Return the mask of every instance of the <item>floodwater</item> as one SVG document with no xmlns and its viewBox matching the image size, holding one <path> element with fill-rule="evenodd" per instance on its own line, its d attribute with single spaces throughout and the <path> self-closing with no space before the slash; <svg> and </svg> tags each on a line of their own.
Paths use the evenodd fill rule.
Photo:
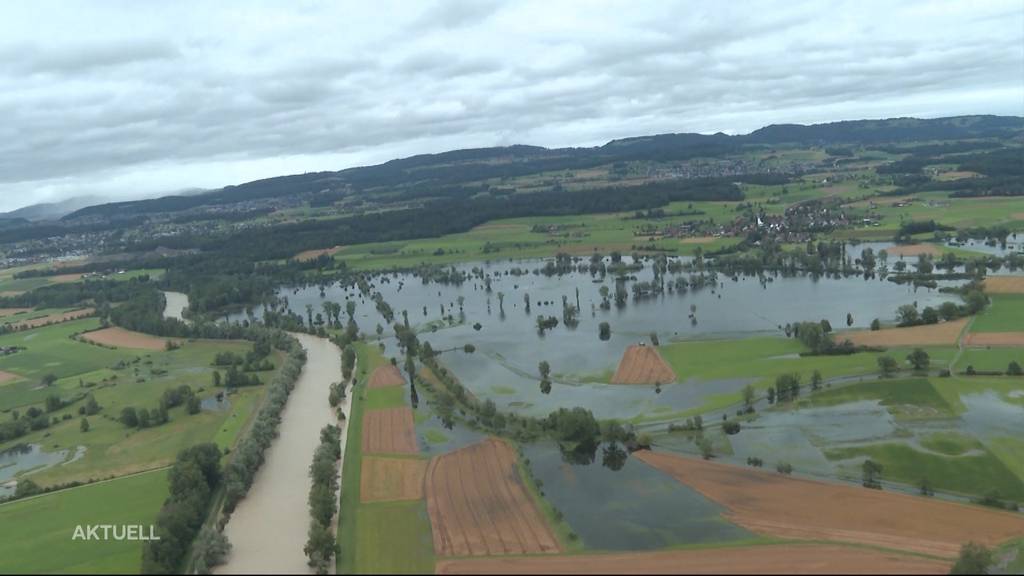
<svg viewBox="0 0 1024 576">
<path fill-rule="evenodd" d="M 867 327 L 873 319 L 892 320 L 900 304 L 936 305 L 952 298 L 933 289 L 904 286 L 878 279 L 789 277 L 768 275 L 763 283 L 754 277 L 718 275 L 718 284 L 684 293 L 667 293 L 645 300 L 630 299 L 624 308 L 600 309 L 602 286 L 614 291 L 614 278 L 575 272 L 549 277 L 532 271 L 545 265 L 543 259 L 469 264 L 453 267 L 463 271 L 480 268 L 490 280 L 491 290 L 476 276 L 459 285 L 428 282 L 411 274 L 390 273 L 373 277 L 371 290 L 380 292 L 396 313 L 389 323 L 355 287 L 325 286 L 322 297 L 320 286 L 286 288 L 279 292 L 294 312 L 305 317 L 307 304 L 320 313 L 324 302 L 357 302 L 355 318 L 363 332 L 373 334 L 378 324 L 390 335 L 392 323 L 403 321 L 402 311 L 408 312 L 408 321 L 435 350 L 456 349 L 443 354 L 442 360 L 477 397 L 491 399 L 501 408 L 540 416 L 558 407 L 583 405 L 602 418 L 630 418 L 653 412 L 683 410 L 700 404 L 707 396 L 734 392 L 745 383 L 729 381 L 662 387 L 661 395 L 649 386 L 610 386 L 605 383 L 627 347 L 656 333 L 662 342 L 688 339 L 782 335 L 781 326 L 792 321 L 828 319 L 835 327 L 846 327 L 847 313 L 852 314 L 854 328 Z M 561 317 L 563 298 L 580 308 L 577 327 L 561 324 L 542 335 L 537 330 L 538 315 Z M 539 394 L 538 361 L 547 359 L 552 369 L 554 391 L 549 395 Z M 650 263 L 626 284 L 654 280 Z M 603 342 L 597 337 L 601 321 L 611 324 L 611 338 Z M 475 354 L 465 354 L 460 349 L 469 342 L 477 348 Z M 387 354 L 395 354 L 394 339 L 386 338 Z M 250 315 L 241 312 L 228 318 L 240 322 Z M 689 319 L 691 305 L 696 307 L 696 324 Z M 449 315 L 456 321 L 453 327 L 443 320 Z M 527 312 L 524 299 L 528 294 L 532 306 Z M 261 309 L 254 309 L 251 318 L 260 318 Z M 677 276 L 670 273 L 665 276 L 669 284 Z"/>
<path fill-rule="evenodd" d="M 556 445 L 544 443 L 524 446 L 524 453 L 536 478 L 540 479 L 546 499 L 563 514 L 566 521 L 589 550 L 649 550 L 685 544 L 731 541 L 753 537 L 749 532 L 724 520 L 721 515 L 725 510 L 699 493 L 665 474 L 631 457 L 619 462 L 620 467 L 606 465 L 603 454 L 606 446 L 598 447 L 594 462 L 587 464 L 566 462 Z"/>
<path fill-rule="evenodd" d="M 43 451 L 39 444 L 16 445 L 0 453 L 0 497 L 13 496 L 16 485 L 16 475 L 39 471 L 59 465 L 73 462 L 83 457 L 87 448 L 83 446 L 78 446 L 73 454 L 67 449 L 51 452 Z"/>
<path fill-rule="evenodd" d="M 189 306 L 188 295 L 177 292 L 165 291 L 164 294 L 166 303 L 163 317 L 176 319 L 188 322 L 183 316 L 183 312 Z"/>
<path fill-rule="evenodd" d="M 307 500 L 311 484 L 308 472 L 323 426 L 337 422 L 328 401 L 330 383 L 342 381 L 340 350 L 327 340 L 303 334 L 295 334 L 307 353 L 307 363 L 284 409 L 278 437 L 267 451 L 265 460 L 248 495 L 238 505 L 224 531 L 233 548 L 226 564 L 217 568 L 216 572 L 226 574 L 311 574 L 304 551 L 310 518 Z"/>
</svg>

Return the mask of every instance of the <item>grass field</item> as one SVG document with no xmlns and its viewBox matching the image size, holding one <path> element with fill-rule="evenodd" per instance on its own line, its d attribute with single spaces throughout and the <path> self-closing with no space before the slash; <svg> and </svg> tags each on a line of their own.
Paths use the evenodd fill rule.
<svg viewBox="0 0 1024 576">
<path fill-rule="evenodd" d="M 992 304 L 979 314 L 971 327 L 971 332 L 1019 332 L 1024 331 L 1024 294 L 998 294 L 990 296 Z"/>
<path fill-rule="evenodd" d="M 672 367 L 681 383 L 691 379 L 705 381 L 747 378 L 754 379 L 754 386 L 763 389 L 772 384 L 778 375 L 789 373 L 800 373 L 806 385 L 815 369 L 826 379 L 844 376 L 876 374 L 878 370 L 877 358 L 884 354 L 890 355 L 906 367 L 905 357 L 911 350 L 906 348 L 893 348 L 884 353 L 868 352 L 838 356 L 798 356 L 808 350 L 798 341 L 779 337 L 759 337 L 735 340 L 682 341 L 660 346 L 658 351 Z M 694 413 L 723 408 L 740 401 L 740 393 L 716 395 L 703 406 L 693 409 Z M 934 365 L 944 365 L 953 359 L 955 351 L 952 347 L 925 347 Z"/>
<path fill-rule="evenodd" d="M 263 394 L 263 387 L 243 389 L 229 397 L 230 407 L 220 411 L 205 411 L 189 416 L 183 406 L 170 409 L 170 423 L 141 430 L 129 429 L 116 420 L 124 407 L 155 409 L 164 391 L 187 384 L 202 397 L 208 397 L 217 392 L 211 387 L 213 358 L 220 352 L 231 352 L 242 355 L 252 347 L 249 343 L 205 340 L 189 342 L 178 350 L 149 352 L 112 350 L 71 340 L 68 336 L 83 328 L 99 325 L 94 318 L 12 334 L 4 338 L 19 338 L 27 350 L 3 359 L 3 370 L 25 375 L 33 371 L 28 362 L 38 362 L 31 379 L 0 386 L 0 407 L 24 409 L 42 403 L 48 395 L 57 395 L 66 400 L 92 393 L 102 409 L 100 413 L 89 417 L 90 431 L 81 432 L 78 410 L 81 400 L 49 414 L 58 421 L 48 428 L 33 432 L 2 445 L 1 449 L 17 443 L 40 444 L 46 452 L 68 449 L 71 454 L 80 446 L 87 450 L 80 459 L 33 473 L 31 479 L 42 485 L 78 480 L 93 480 L 148 470 L 170 464 L 180 450 L 196 443 L 214 441 L 224 447 L 231 446 Z M 42 370 L 62 376 L 52 387 L 39 387 Z M 273 377 L 273 371 L 259 374 L 264 382 Z M 283 360 L 279 353 L 275 353 L 274 364 L 279 367 Z"/>
<path fill-rule="evenodd" d="M 355 572 L 361 574 L 433 574 L 435 561 L 430 524 L 425 501 L 419 500 L 407 502 L 392 502 L 364 504 L 359 507 L 357 523 L 359 532 L 356 550 Z"/>
<path fill-rule="evenodd" d="M 109 524 L 120 525 L 143 525 L 147 533 L 167 495 L 166 471 L 157 471 L 45 495 L 0 506 L 0 573 L 139 573 L 143 542 L 71 540 L 77 525 Z"/>
<path fill-rule="evenodd" d="M 1005 372 L 1008 368 L 1010 362 L 1015 361 L 1024 367 L 1024 348 L 996 347 L 994 348 L 966 348 L 954 367 L 957 372 L 965 372 L 969 366 L 973 366 L 976 371 L 996 371 Z"/>
<path fill-rule="evenodd" d="M 884 379 L 868 381 L 820 391 L 802 400 L 801 404 L 817 406 L 830 406 L 864 400 L 880 400 L 882 405 L 887 407 L 898 418 L 916 418 L 953 417 L 956 413 L 943 396 L 937 392 L 928 379 L 916 378 L 914 379 Z"/>
<path fill-rule="evenodd" d="M 1002 497 L 1024 502 L 1024 482 L 999 459 L 986 450 L 978 455 L 948 457 L 925 453 L 903 444 L 890 443 L 826 450 L 825 454 L 831 460 L 843 460 L 867 457 L 883 465 L 882 478 L 916 486 L 925 477 L 936 489 L 965 494 L 983 495 L 995 489 Z M 850 465 L 849 473 L 855 476 L 859 473 L 860 461 Z"/>
</svg>

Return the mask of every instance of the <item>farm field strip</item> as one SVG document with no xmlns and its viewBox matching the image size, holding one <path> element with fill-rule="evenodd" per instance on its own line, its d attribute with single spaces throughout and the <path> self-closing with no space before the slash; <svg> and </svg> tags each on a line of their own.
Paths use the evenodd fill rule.
<svg viewBox="0 0 1024 576">
<path fill-rule="evenodd" d="M 635 455 L 646 463 L 669 474 L 728 509 L 728 519 L 755 532 L 781 537 L 837 541 L 895 548 L 910 552 L 954 558 L 963 543 L 972 540 L 989 545 L 996 545 L 1024 532 L 1024 518 L 1015 514 L 950 502 L 851 486 L 789 477 L 773 473 L 687 458 L 667 453 L 640 452 Z"/>
<path fill-rule="evenodd" d="M 440 561 L 436 569 L 436 574 L 946 574 L 949 570 L 949 562 L 887 551 L 830 544 L 779 544 L 711 549 L 529 557 L 477 558 Z"/>
<path fill-rule="evenodd" d="M 660 355 L 656 347 L 643 345 L 632 345 L 627 348 L 611 380 L 611 384 L 666 384 L 676 381 L 676 374 Z"/>
<path fill-rule="evenodd" d="M 90 342 L 118 348 L 125 348 L 158 351 L 165 350 L 168 342 L 173 339 L 158 337 L 138 332 L 131 331 L 116 327 L 110 327 L 82 334 L 81 338 Z"/>
<path fill-rule="evenodd" d="M 991 294 L 1024 294 L 1024 276 L 990 276 L 985 279 L 984 284 L 986 293 Z"/>
<path fill-rule="evenodd" d="M 411 408 L 407 407 L 398 407 L 365 411 L 363 419 L 362 442 L 362 451 L 366 453 L 417 454 L 419 450 L 415 435 L 414 418 Z"/>
<path fill-rule="evenodd" d="M 360 488 L 360 498 L 362 503 L 409 500 L 421 500 L 424 496 L 424 481 L 428 463 L 426 459 L 410 458 L 395 458 L 365 457 L 362 462 Z"/>
<path fill-rule="evenodd" d="M 973 332 L 967 335 L 965 342 L 966 346 L 979 347 L 1024 347 L 1024 331 L 1016 332 L 983 332 L 981 333 Z"/>
<path fill-rule="evenodd" d="M 396 366 L 390 364 L 386 364 L 377 368 L 371 373 L 367 387 L 371 389 L 397 386 L 401 386 L 405 384 L 405 380 L 401 372 Z"/>
<path fill-rule="evenodd" d="M 559 545 L 553 533 L 523 487 L 518 477 L 515 452 L 504 441 L 490 439 L 433 459 L 427 471 L 426 492 L 436 554 L 446 556 L 471 556 L 517 554 L 545 554 L 559 552 Z"/>
<path fill-rule="evenodd" d="M 959 339 L 960 335 L 969 322 L 970 318 L 963 318 L 958 320 L 929 325 L 907 327 L 887 328 L 879 330 L 861 330 L 837 333 L 835 340 L 839 341 L 848 340 L 859 346 L 934 346 L 955 345 Z"/>
</svg>

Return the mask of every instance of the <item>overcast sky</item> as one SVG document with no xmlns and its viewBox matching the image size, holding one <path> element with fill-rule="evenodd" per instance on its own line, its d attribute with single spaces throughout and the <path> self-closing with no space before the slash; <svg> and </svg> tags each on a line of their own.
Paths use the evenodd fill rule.
<svg viewBox="0 0 1024 576">
<path fill-rule="evenodd" d="M 274 175 L 346 168 L 418 153 L 515 143 L 550 146 L 595 145 L 617 137 L 668 132 L 748 132 L 767 124 L 903 116 L 931 117 L 980 113 L 1024 115 L 1024 1 L 809 2 L 523 1 L 464 0 L 438 3 L 380 0 L 358 3 L 285 1 L 55 2 L 37 1 L 0 4 L 0 211 L 86 193 L 125 197 L 197 187 L 212 188 Z"/>
</svg>

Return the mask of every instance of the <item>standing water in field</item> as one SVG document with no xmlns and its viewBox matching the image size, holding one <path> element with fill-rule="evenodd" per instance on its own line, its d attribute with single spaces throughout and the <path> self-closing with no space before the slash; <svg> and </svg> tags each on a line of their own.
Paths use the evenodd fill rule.
<svg viewBox="0 0 1024 576">
<path fill-rule="evenodd" d="M 164 291 L 165 303 L 164 317 L 175 319 L 187 322 L 183 315 L 184 311 L 189 306 L 188 295 L 177 292 Z"/>
</svg>

